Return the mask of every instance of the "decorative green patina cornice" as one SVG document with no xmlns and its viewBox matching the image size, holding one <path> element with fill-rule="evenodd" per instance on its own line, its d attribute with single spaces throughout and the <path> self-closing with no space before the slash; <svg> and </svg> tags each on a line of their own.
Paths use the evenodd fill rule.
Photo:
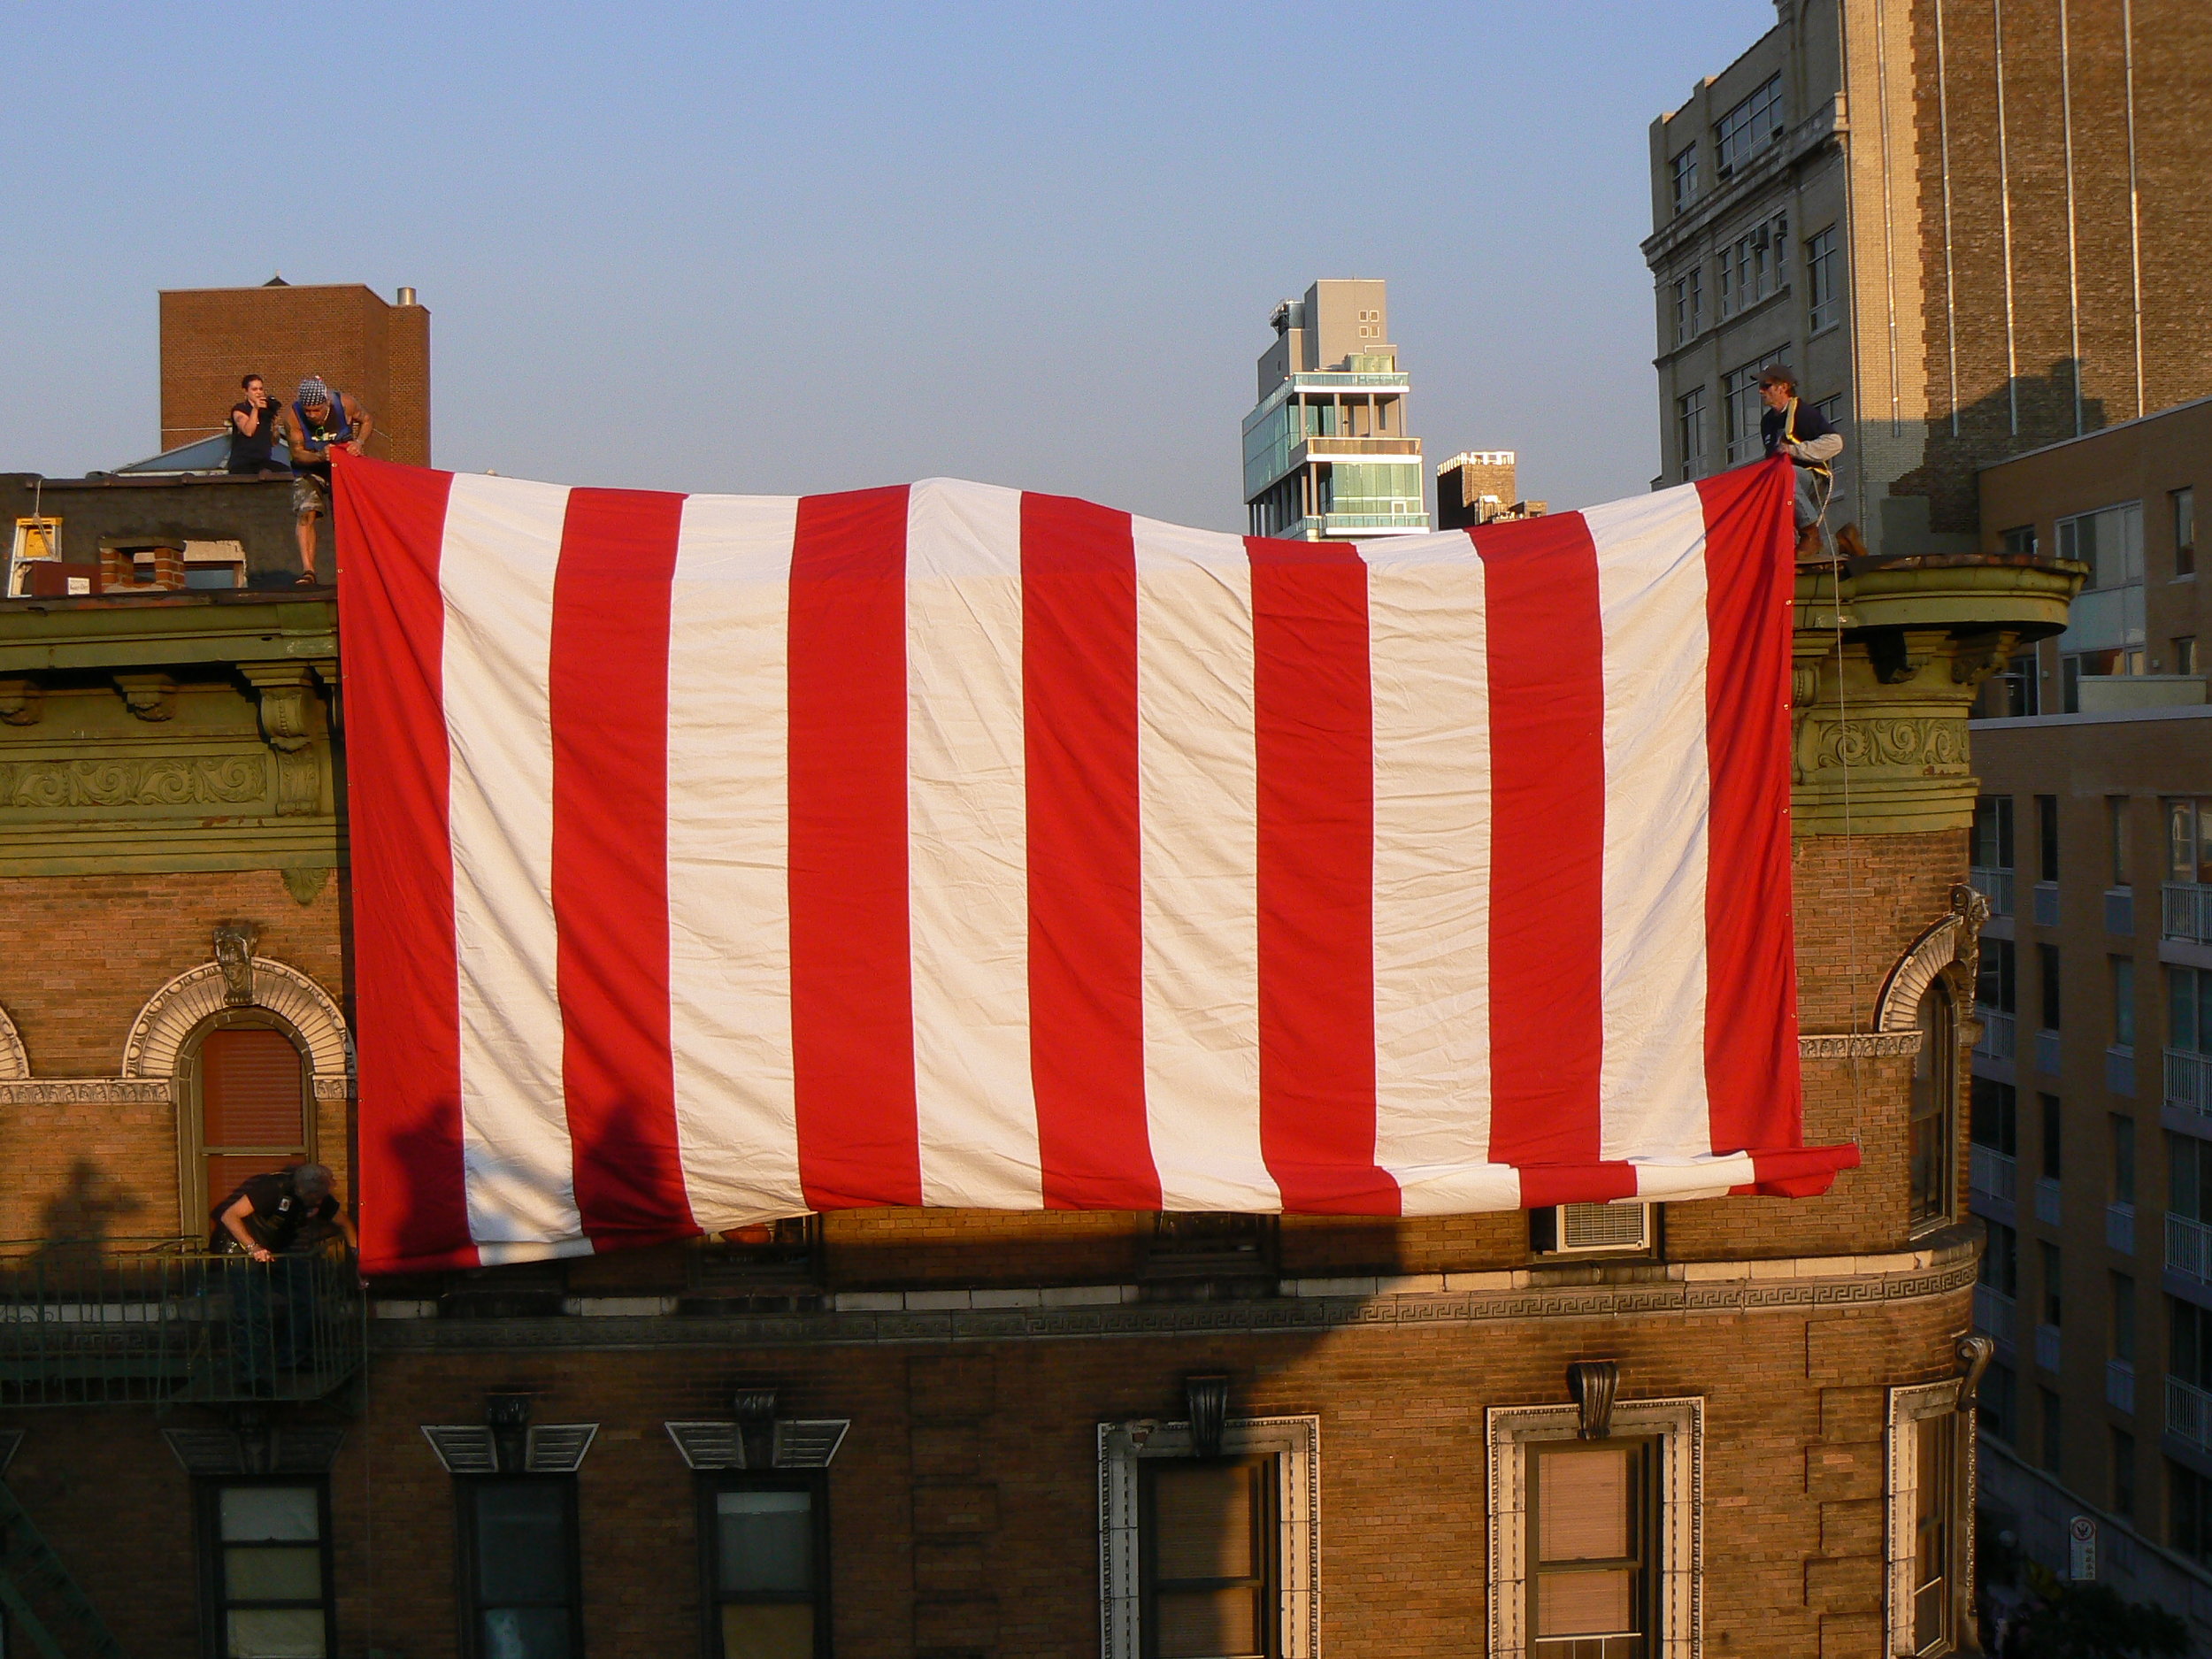
<svg viewBox="0 0 2212 1659">
<path fill-rule="evenodd" d="M 337 678 L 335 605 L 329 598 L 227 592 L 0 603 L 0 877 L 97 872 L 280 869 L 296 895 L 311 898 L 340 860 L 339 776 L 327 699 Z"/>
<path fill-rule="evenodd" d="M 1799 835 L 1874 834 L 1956 829 L 1970 825 L 1978 785 L 1970 772 L 1967 717 L 1982 680 L 2002 669 L 2016 648 L 2061 633 L 2088 568 L 2076 562 L 2001 555 L 1955 555 L 1860 563 L 1839 570 L 1801 569 L 1795 588 L 1793 697 L 1793 824 Z"/>
</svg>

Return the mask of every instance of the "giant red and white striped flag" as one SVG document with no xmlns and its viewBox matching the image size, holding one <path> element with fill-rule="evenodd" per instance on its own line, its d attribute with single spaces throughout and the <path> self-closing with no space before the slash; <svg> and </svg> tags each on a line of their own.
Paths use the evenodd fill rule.
<svg viewBox="0 0 2212 1659">
<path fill-rule="evenodd" d="M 336 480 L 357 949 L 363 1233 L 372 1269 L 483 1263 L 622 1247 L 832 1207 L 880 1205 L 1421 1214 L 1642 1196 L 1820 1192 L 1855 1149 L 1803 1147 L 1795 1035 L 1787 825 L 1789 469 L 1778 463 L 1575 514 L 1353 546 L 1273 541 L 1180 528 L 1065 498 L 948 480 L 801 499 L 580 489 L 346 459 Z"/>
</svg>

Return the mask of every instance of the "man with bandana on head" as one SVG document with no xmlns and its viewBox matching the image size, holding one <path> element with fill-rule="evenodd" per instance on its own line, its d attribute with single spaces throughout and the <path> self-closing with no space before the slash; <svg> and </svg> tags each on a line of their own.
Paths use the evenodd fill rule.
<svg viewBox="0 0 2212 1659">
<path fill-rule="evenodd" d="M 285 408 L 281 427 L 294 472 L 292 496 L 303 569 L 296 586 L 315 586 L 316 521 L 329 507 L 331 449 L 342 446 L 351 455 L 361 455 L 371 431 L 372 418 L 351 396 L 332 389 L 318 376 L 311 375 L 300 383 L 296 401 Z"/>
</svg>

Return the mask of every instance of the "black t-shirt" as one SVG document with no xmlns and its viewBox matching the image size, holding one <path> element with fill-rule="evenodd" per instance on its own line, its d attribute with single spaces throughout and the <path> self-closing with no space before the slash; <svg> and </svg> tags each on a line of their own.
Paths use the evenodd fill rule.
<svg viewBox="0 0 2212 1659">
<path fill-rule="evenodd" d="M 234 418 L 231 425 L 228 471 L 236 473 L 250 473 L 274 468 L 271 450 L 276 436 L 280 412 L 279 406 L 272 400 L 258 411 L 260 418 L 256 430 L 250 435 L 241 431 Z M 254 413 L 250 403 L 242 400 L 233 406 L 232 416 Z"/>
<path fill-rule="evenodd" d="M 1834 434 L 1837 429 L 1813 404 L 1801 401 L 1797 404 L 1793 426 L 1793 441 L 1803 442 Z M 1788 418 L 1787 411 L 1768 409 L 1762 414 L 1761 431 L 1764 452 L 1770 457 L 1777 453 Z"/>
<path fill-rule="evenodd" d="M 334 1194 L 327 1194 L 311 1208 L 295 1193 L 288 1172 L 270 1172 L 250 1177 L 226 1196 L 211 1212 L 214 1225 L 211 1235 L 216 1246 L 236 1240 L 221 1220 L 224 1214 L 243 1196 L 253 1205 L 247 1221 L 247 1230 L 268 1249 L 281 1252 L 293 1247 L 303 1229 L 311 1223 L 319 1224 L 309 1235 L 321 1232 L 339 1213 L 339 1205 Z"/>
</svg>

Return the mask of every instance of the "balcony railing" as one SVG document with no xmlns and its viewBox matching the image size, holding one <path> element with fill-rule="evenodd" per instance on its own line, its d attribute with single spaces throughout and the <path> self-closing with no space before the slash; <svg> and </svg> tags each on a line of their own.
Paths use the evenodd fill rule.
<svg viewBox="0 0 2212 1659">
<path fill-rule="evenodd" d="M 1976 1143 L 1970 1147 L 1970 1193 L 2008 1203 L 2016 1202 L 2016 1159 L 1989 1147 Z"/>
<path fill-rule="evenodd" d="M 2135 1372 L 2131 1362 L 2116 1358 L 2108 1359 L 2106 1367 L 2105 1389 L 2108 1403 L 2116 1410 L 2131 1415 L 2135 1409 Z"/>
<path fill-rule="evenodd" d="M 2175 1273 L 2207 1284 L 2212 1284 L 2212 1225 L 2170 1213 L 2166 1217 L 2166 1268 Z"/>
<path fill-rule="evenodd" d="M 2167 1380 L 2167 1432 L 2181 1440 L 2201 1448 L 2208 1448 L 2208 1432 L 2212 1430 L 2212 1394 L 2169 1374 Z"/>
<path fill-rule="evenodd" d="M 1974 1053 L 1987 1058 L 2008 1061 L 2014 1058 L 2016 1051 L 2016 1014 L 1985 1004 L 1976 1004 L 1976 1017 L 1982 1025 L 1982 1032 L 1974 1047 Z"/>
<path fill-rule="evenodd" d="M 2167 1106 L 2205 1117 L 2212 1117 L 2212 1056 L 2185 1050 L 2169 1048 L 2164 1051 L 2164 1102 Z"/>
<path fill-rule="evenodd" d="M 1970 869 L 1970 884 L 1986 898 L 1993 916 L 2007 916 L 2012 914 L 2014 897 L 2013 884 L 2014 872 L 2008 868 L 1975 866 Z"/>
<path fill-rule="evenodd" d="M 2162 885 L 2162 931 L 2164 937 L 2201 943 L 2212 943 L 2212 884 L 2168 882 Z"/>
<path fill-rule="evenodd" d="M 1977 1284 L 1974 1290 L 1974 1321 L 1977 1329 L 1989 1335 L 2000 1344 L 2009 1348 L 2016 1340 L 2016 1310 L 2014 1299 L 1986 1285 Z"/>
<path fill-rule="evenodd" d="M 292 1254 L 262 1264 L 241 1255 L 209 1253 L 196 1241 L 44 1240 L 0 1243 L 0 1403 L 15 1406 L 316 1400 L 327 1394 L 361 1367 L 364 1341 L 361 1295 L 352 1266 L 335 1254 Z"/>
</svg>

